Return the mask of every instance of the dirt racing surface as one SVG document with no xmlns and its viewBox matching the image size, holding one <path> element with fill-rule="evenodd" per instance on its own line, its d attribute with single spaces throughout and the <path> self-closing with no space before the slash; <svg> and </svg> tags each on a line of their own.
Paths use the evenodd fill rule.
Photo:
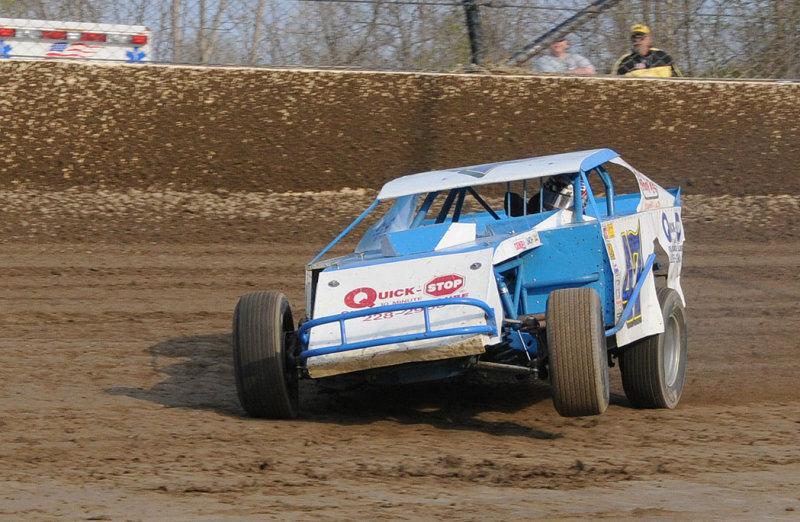
<svg viewBox="0 0 800 522">
<path fill-rule="evenodd" d="M 246 418 L 236 399 L 230 344 L 232 311 L 240 295 L 263 288 L 287 292 L 298 318 L 303 312 L 303 267 L 375 194 L 367 188 L 320 194 L 227 193 L 210 189 L 205 192 L 4 190 L 3 194 L 0 314 L 0 518 L 34 520 L 218 520 L 222 519 L 339 520 L 508 520 L 516 518 L 705 519 L 797 519 L 800 515 L 800 395 L 797 384 L 800 295 L 797 224 L 800 213 L 797 197 L 686 196 L 684 214 L 687 237 L 683 283 L 688 303 L 690 360 L 685 395 L 676 410 L 634 410 L 627 404 L 614 367 L 611 407 L 601 416 L 566 419 L 556 415 L 546 383 L 461 381 L 400 387 L 368 387 L 332 392 L 303 381 L 300 418 L 287 422 Z"/>
</svg>

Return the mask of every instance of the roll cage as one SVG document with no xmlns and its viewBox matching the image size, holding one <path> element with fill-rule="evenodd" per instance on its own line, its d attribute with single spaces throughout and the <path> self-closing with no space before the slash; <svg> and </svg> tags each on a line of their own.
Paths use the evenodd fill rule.
<svg viewBox="0 0 800 522">
<path fill-rule="evenodd" d="M 523 199 L 530 181 L 538 180 L 538 191 L 541 200 L 542 181 L 552 176 L 567 175 L 573 187 L 573 222 L 581 223 L 587 215 L 598 220 L 616 216 L 614 184 L 610 174 L 603 165 L 608 162 L 619 164 L 632 172 L 636 171 L 609 148 L 556 155 L 417 174 L 402 177 L 385 184 L 375 201 L 318 254 L 309 264 L 315 264 L 335 245 L 369 215 L 382 201 L 395 200 L 394 206 L 365 233 L 380 233 L 379 228 L 390 229 L 394 226 L 404 230 L 416 229 L 431 224 L 462 221 L 466 215 L 464 211 L 466 196 L 471 196 L 486 213 L 486 217 L 496 221 L 518 217 L 496 210 L 476 190 L 483 185 L 505 186 L 508 195 L 513 182 L 523 182 Z M 605 199 L 599 205 L 589 182 L 589 174 L 594 174 L 600 179 L 605 190 Z M 446 193 L 445 199 L 435 216 L 428 216 L 436 199 Z M 576 204 L 585 185 L 588 196 L 587 206 Z M 404 212 L 396 211 L 399 207 L 411 204 L 412 208 Z M 357 247 L 355 253 L 364 252 L 368 249 Z M 525 206 L 522 217 L 531 214 Z M 397 217 L 403 215 L 403 223 L 396 222 Z M 417 207 L 418 198 L 424 195 L 422 203 Z M 386 216 L 392 217 L 392 223 L 387 223 Z M 539 206 L 539 213 L 544 210 Z"/>
</svg>

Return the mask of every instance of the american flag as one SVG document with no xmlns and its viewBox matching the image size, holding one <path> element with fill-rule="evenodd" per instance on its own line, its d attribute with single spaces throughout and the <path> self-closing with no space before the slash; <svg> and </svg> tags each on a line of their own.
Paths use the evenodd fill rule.
<svg viewBox="0 0 800 522">
<path fill-rule="evenodd" d="M 101 46 L 90 45 L 82 43 L 55 42 L 51 47 L 45 56 L 47 57 L 62 58 L 88 58 L 93 56 L 97 49 L 101 49 Z"/>
</svg>

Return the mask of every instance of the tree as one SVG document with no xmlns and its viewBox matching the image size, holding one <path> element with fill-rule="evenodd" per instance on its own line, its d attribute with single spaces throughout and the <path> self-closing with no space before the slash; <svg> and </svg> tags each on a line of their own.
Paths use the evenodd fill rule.
<svg viewBox="0 0 800 522">
<path fill-rule="evenodd" d="M 180 63 L 183 61 L 183 48 L 182 50 L 183 37 L 181 21 L 181 0 L 172 0 L 171 18 L 172 38 L 172 50 L 173 62 Z"/>
</svg>

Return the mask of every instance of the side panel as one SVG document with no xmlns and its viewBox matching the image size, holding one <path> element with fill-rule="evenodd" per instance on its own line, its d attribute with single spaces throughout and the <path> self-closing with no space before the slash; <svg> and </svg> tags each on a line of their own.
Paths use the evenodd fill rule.
<svg viewBox="0 0 800 522">
<path fill-rule="evenodd" d="M 523 283 L 523 312 L 529 314 L 545 312 L 548 295 L 554 290 L 569 287 L 588 287 L 596 289 L 604 304 L 604 319 L 607 325 L 613 321 L 613 277 L 610 272 L 608 258 L 603 243 L 600 224 L 596 221 L 582 223 L 546 230 L 537 231 L 542 245 L 523 255 L 520 270 Z"/>
<path fill-rule="evenodd" d="M 614 310 L 615 324 L 621 317 L 629 296 L 638 281 L 647 258 L 655 251 L 656 241 L 668 256 L 669 262 L 667 286 L 676 290 L 683 297 L 680 281 L 684 235 L 682 227 L 680 207 L 666 207 L 642 212 L 638 214 L 609 220 L 603 223 L 603 234 L 614 277 Z M 663 332 L 664 327 L 656 292 L 655 279 L 651 271 L 647 276 L 644 285 L 637 301 L 633 306 L 633 313 L 624 326 L 617 334 L 617 345 L 623 346 L 643 337 Z"/>
</svg>

